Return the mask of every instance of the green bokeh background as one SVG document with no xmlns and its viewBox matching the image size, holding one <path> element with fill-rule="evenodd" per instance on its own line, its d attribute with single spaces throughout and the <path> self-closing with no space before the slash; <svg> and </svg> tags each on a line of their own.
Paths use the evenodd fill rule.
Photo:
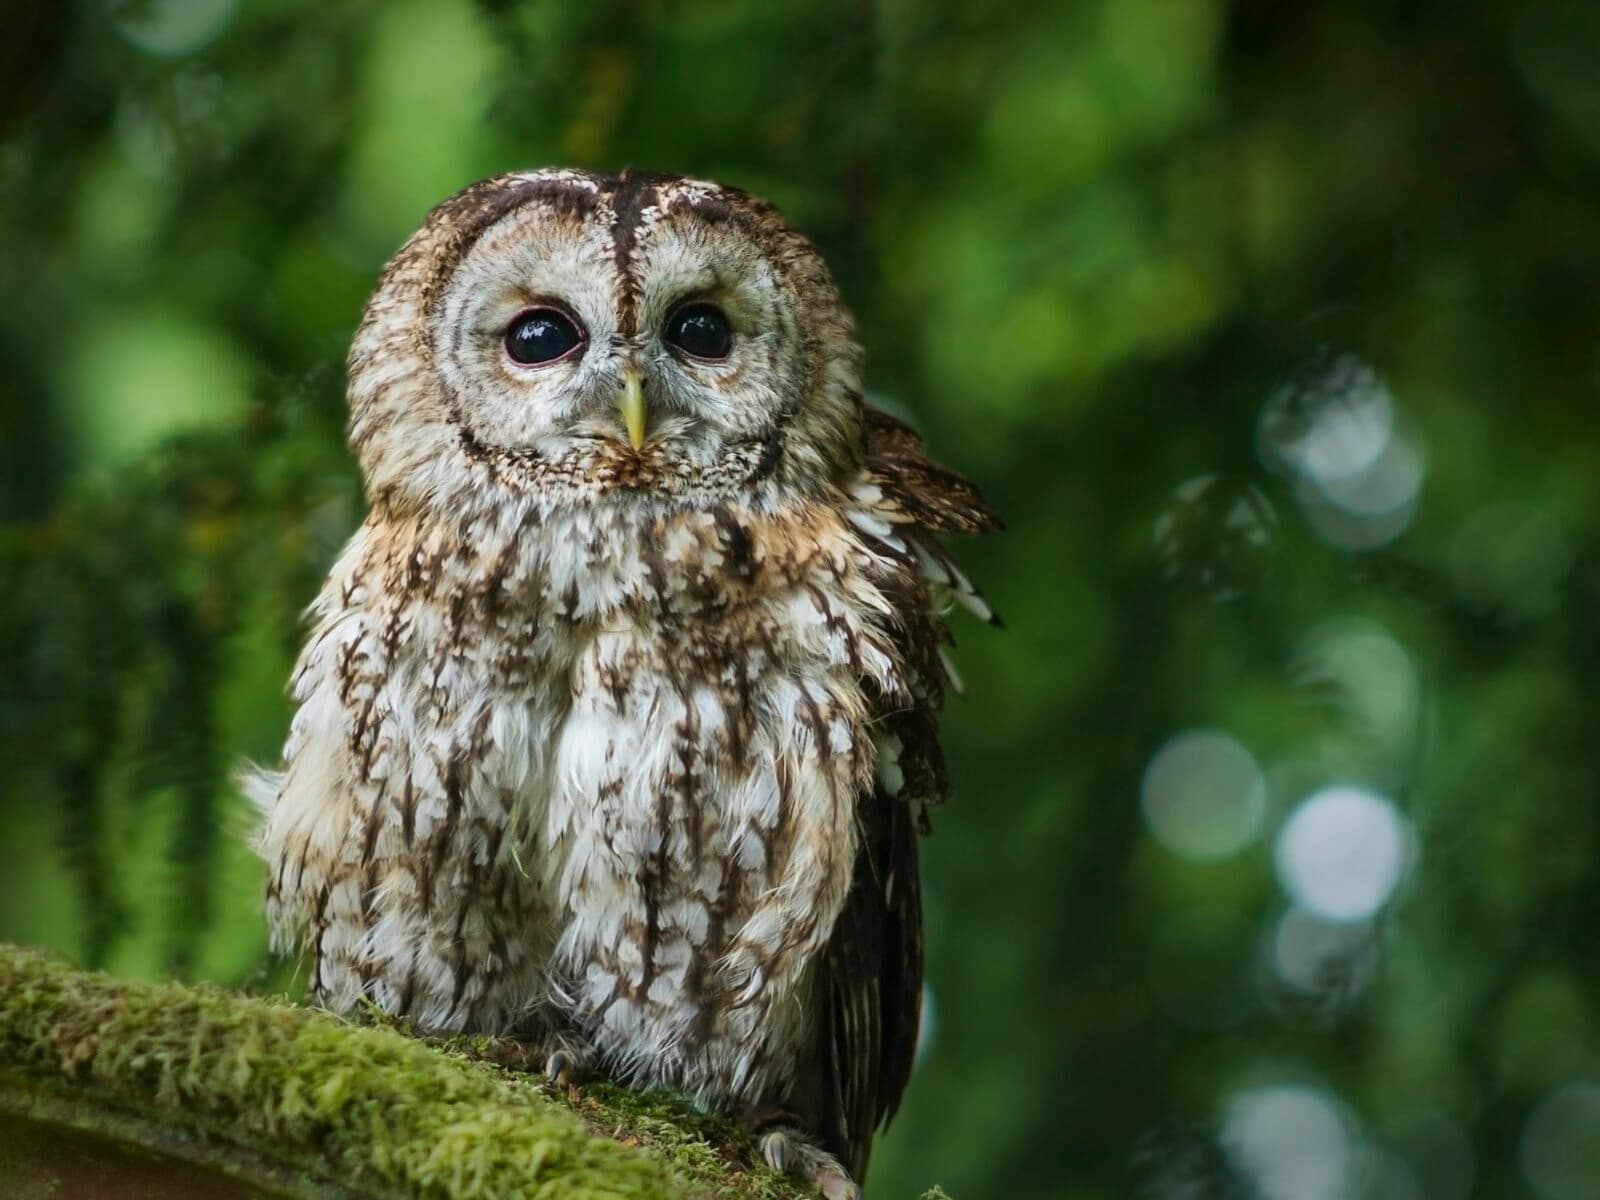
<svg viewBox="0 0 1600 1200">
<path fill-rule="evenodd" d="M 959 553 L 1008 620 L 1001 635 L 956 618 L 966 689 L 945 722 L 959 792 L 926 848 L 932 1022 L 925 1054 L 870 1180 L 880 1198 L 942 1182 L 954 1195 L 1409 1200 L 1600 1197 L 1600 826 L 1600 605 L 1600 8 L 1591 3 L 1153 0 L 1012 3 L 462 0 L 84 0 L 10 7 L 0 76 L 0 938 L 53 945 L 116 973 L 293 987 L 293 969 L 266 959 L 246 806 L 227 780 L 238 761 L 277 753 L 300 612 L 362 507 L 342 438 L 342 355 L 379 266 L 433 203 L 480 176 L 540 163 L 655 167 L 711 176 L 770 195 L 821 245 L 862 325 L 873 393 L 921 425 L 936 453 L 982 482 L 1011 529 Z M 1374 823 L 1285 833 L 1332 786 L 1361 788 Z M 1354 915 L 1327 907 L 1382 867 L 1386 830 L 1408 853 Z M 1146 769 L 1196 728 L 1220 733 L 1182 771 Z M 1291 842 L 1322 863 L 1321 892 Z"/>
</svg>

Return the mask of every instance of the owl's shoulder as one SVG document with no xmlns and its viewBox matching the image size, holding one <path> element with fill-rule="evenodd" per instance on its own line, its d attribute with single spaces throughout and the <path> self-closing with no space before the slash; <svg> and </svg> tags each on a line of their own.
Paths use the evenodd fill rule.
<svg viewBox="0 0 1600 1200">
<path fill-rule="evenodd" d="M 866 477 L 880 487 L 891 506 L 905 519 L 932 533 L 979 534 L 1001 530 L 1004 524 L 973 482 L 933 459 L 927 452 L 922 438 L 909 424 L 890 414 L 868 405 L 863 409 L 863 434 Z"/>
</svg>

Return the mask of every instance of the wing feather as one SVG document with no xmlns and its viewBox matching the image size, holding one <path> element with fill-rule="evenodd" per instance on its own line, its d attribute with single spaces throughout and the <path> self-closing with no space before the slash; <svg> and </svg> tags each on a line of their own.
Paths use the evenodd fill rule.
<svg viewBox="0 0 1600 1200">
<path fill-rule="evenodd" d="M 878 783 L 858 800 L 859 852 L 851 890 L 826 955 L 827 994 L 823 1133 L 857 1180 L 864 1177 L 874 1133 L 895 1114 L 912 1069 L 921 1017 L 923 957 L 918 837 L 927 827 L 926 811 L 946 799 L 950 783 L 937 736 L 937 716 L 947 680 L 940 653 L 950 637 L 939 611 L 947 594 L 990 624 L 999 620 L 937 539 L 941 533 L 983 533 L 1002 526 L 973 483 L 927 458 L 920 437 L 906 424 L 869 407 L 865 412 L 866 463 L 857 496 L 867 511 L 855 525 L 862 538 L 878 543 L 884 562 L 893 564 L 881 586 L 896 608 L 895 642 L 908 679 L 910 697 L 882 698 L 875 719 L 881 742 Z"/>
</svg>

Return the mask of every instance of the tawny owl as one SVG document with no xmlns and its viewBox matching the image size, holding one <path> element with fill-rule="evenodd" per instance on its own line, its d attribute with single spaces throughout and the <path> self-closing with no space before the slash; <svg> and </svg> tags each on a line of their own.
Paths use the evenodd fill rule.
<svg viewBox="0 0 1600 1200">
<path fill-rule="evenodd" d="M 316 997 L 337 1010 L 368 1001 L 427 1030 L 489 1032 L 550 1048 L 547 1069 L 562 1076 L 586 1064 L 625 1083 L 673 1087 L 758 1125 L 766 1157 L 832 1197 L 855 1195 L 874 1131 L 893 1112 L 908 1077 L 918 1027 L 921 966 L 917 834 L 948 788 L 935 725 L 946 684 L 947 600 L 993 617 L 938 539 L 998 525 L 971 483 L 929 460 L 911 429 L 864 403 L 855 329 L 816 250 L 760 198 L 707 182 L 652 174 L 538 170 L 477 183 L 439 207 L 386 267 L 349 353 L 350 436 L 365 478 L 371 512 L 331 570 L 291 686 L 298 705 L 280 772 L 256 777 L 275 938 L 308 948 Z"/>
</svg>

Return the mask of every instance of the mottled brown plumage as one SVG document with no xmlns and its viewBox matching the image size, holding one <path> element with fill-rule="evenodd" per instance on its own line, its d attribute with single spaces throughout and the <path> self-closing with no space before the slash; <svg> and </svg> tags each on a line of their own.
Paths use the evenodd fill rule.
<svg viewBox="0 0 1600 1200">
<path fill-rule="evenodd" d="M 328 576 L 292 686 L 298 706 L 280 773 L 258 775 L 270 918 L 279 941 L 307 946 L 317 998 L 337 1009 L 368 1001 L 430 1029 L 515 1036 L 548 1045 L 555 1074 L 586 1061 L 628 1083 L 674 1086 L 729 1112 L 787 1113 L 860 1177 L 875 1129 L 893 1112 L 912 1067 L 922 982 L 917 836 L 949 788 L 935 725 L 946 686 L 944 599 L 994 618 L 937 538 L 998 527 L 969 482 L 931 461 L 908 426 L 863 404 L 855 329 L 814 249 L 764 201 L 714 184 L 659 175 L 537 171 L 480 182 L 439 207 L 387 267 L 350 352 L 351 433 L 372 509 Z M 837 1198 L 855 1189 L 833 1158 L 792 1129 L 767 1134 L 766 1155 Z"/>
</svg>

